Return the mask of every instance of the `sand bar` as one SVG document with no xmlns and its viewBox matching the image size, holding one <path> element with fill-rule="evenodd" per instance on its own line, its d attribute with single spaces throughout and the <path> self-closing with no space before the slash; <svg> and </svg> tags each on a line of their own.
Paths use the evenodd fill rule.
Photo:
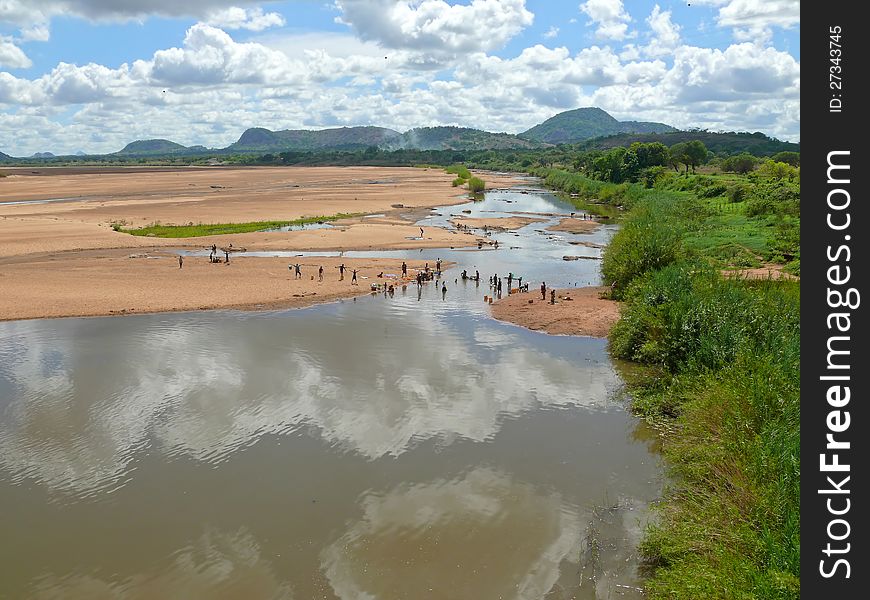
<svg viewBox="0 0 870 600">
<path fill-rule="evenodd" d="M 542 222 L 544 219 L 533 218 L 529 217 L 514 217 L 480 218 L 472 218 L 454 217 L 450 222 L 455 226 L 460 225 L 471 228 L 480 229 L 485 228 L 495 230 L 513 230 L 518 229 L 535 222 Z"/>
<path fill-rule="evenodd" d="M 132 253 L 128 250 L 89 251 L 60 257 L 52 256 L 6 264 L 0 270 L 0 284 L 5 292 L 0 295 L 0 320 L 26 319 L 51 317 L 114 315 L 224 308 L 257 309 L 301 307 L 370 293 L 370 283 L 392 282 L 400 287 L 401 259 L 355 259 L 324 257 L 288 258 L 230 256 L 230 263 L 210 263 L 208 257 L 185 257 L 182 269 L 178 265 L 177 256 L 155 248 Z M 341 282 L 338 266 L 341 262 L 351 269 L 359 269 L 357 286 L 352 285 L 350 269 Z M 409 277 L 413 278 L 424 263 L 408 261 Z M 297 280 L 288 265 L 300 262 L 303 278 Z M 318 268 L 324 266 L 324 282 L 318 280 Z M 398 276 L 381 278 L 376 276 L 381 272 Z"/>
<path fill-rule="evenodd" d="M 179 273 L 172 249 L 205 249 L 213 244 L 256 251 L 311 251 L 386 250 L 477 246 L 476 236 L 439 227 L 424 227 L 423 235 L 414 223 L 436 206 L 467 202 L 467 198 L 451 186 L 452 176 L 438 169 L 351 167 L 221 168 L 87 168 L 3 169 L 9 176 L 0 179 L 0 195 L 7 204 L 0 204 L 0 282 L 4 291 L 0 307 L 0 320 L 26 318 L 97 315 L 229 307 L 299 306 L 351 296 L 359 291 L 322 285 L 292 293 L 285 285 L 287 258 L 237 258 L 230 266 L 209 264 L 207 258 L 189 259 Z M 280 220 L 342 213 L 383 214 L 374 220 L 360 217 L 336 221 L 330 227 L 172 239 L 135 236 L 112 230 L 112 223 L 121 222 L 127 227 L 150 224 L 227 223 Z M 505 188 L 520 182 L 516 178 L 486 174 L 487 183 Z M 145 253 L 158 258 L 128 259 L 128 255 Z M 58 202 L 31 203 L 60 198 Z"/>
<path fill-rule="evenodd" d="M 492 306 L 492 314 L 494 318 L 532 329 L 556 335 L 573 335 L 597 337 L 607 337 L 608 333 L 619 317 L 619 303 L 599 297 L 609 289 L 605 287 L 585 287 L 556 290 L 556 304 L 550 305 L 550 294 L 548 290 L 546 301 L 542 301 L 539 290 L 533 288 L 527 293 L 515 293 L 494 302 Z"/>
<path fill-rule="evenodd" d="M 601 224 L 596 221 L 590 220 L 585 220 L 574 218 L 562 218 L 558 224 L 548 227 L 548 231 L 553 231 L 580 234 L 590 233 L 596 230 Z"/>
</svg>

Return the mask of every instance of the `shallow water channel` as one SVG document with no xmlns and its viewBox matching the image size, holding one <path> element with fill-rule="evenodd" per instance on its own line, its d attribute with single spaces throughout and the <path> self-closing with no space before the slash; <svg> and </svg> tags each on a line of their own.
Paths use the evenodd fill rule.
<svg viewBox="0 0 870 600">
<path fill-rule="evenodd" d="M 372 253 L 457 262 L 444 276 L 448 289 L 445 299 L 433 283 L 398 291 L 392 299 L 381 294 L 306 309 L 259 312 L 223 311 L 0 323 L 0 597 L 103 598 L 490 599 L 639 598 L 636 551 L 649 503 L 661 492 L 661 470 L 651 436 L 625 410 L 621 381 L 600 339 L 543 335 L 491 319 L 483 299 L 490 274 L 522 274 L 533 290 L 543 279 L 555 286 L 598 284 L 599 260 L 562 261 L 564 255 L 599 255 L 599 249 L 569 244 L 573 240 L 606 243 L 612 226 L 587 236 L 545 231 L 554 219 L 496 235 L 500 248 Z M 453 214 L 494 218 L 518 212 L 568 213 L 573 209 L 544 192 L 492 191 L 483 202 L 440 209 L 420 225 L 442 224 Z M 455 281 L 463 269 L 481 271 L 481 283 Z M 349 266 L 359 253 L 345 253 Z"/>
</svg>

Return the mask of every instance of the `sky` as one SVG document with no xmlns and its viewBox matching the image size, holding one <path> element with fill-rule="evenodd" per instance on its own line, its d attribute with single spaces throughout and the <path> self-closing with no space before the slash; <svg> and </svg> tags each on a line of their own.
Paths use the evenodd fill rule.
<svg viewBox="0 0 870 600">
<path fill-rule="evenodd" d="M 235 142 L 246 128 L 297 129 L 374 125 L 405 131 L 413 127 L 451 125 L 518 133 L 562 111 L 596 105 L 621 120 L 659 121 L 684 129 L 761 132 L 783 140 L 800 141 L 800 0 L 568 0 L 0 0 L 0 152 L 20 157 L 46 151 L 58 154 L 115 152 L 135 139 L 167 138 L 182 144 L 220 148 Z"/>
</svg>

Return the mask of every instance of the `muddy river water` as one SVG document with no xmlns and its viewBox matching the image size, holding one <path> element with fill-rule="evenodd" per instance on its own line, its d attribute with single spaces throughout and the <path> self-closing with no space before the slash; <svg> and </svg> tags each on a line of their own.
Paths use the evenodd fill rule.
<svg viewBox="0 0 870 600">
<path fill-rule="evenodd" d="M 0 598 L 498 599 L 639 598 L 636 546 L 647 518 L 647 505 L 661 493 L 661 468 L 650 436 L 626 410 L 621 380 L 600 338 L 548 336 L 490 319 L 484 300 L 489 275 L 522 274 L 534 290 L 542 279 L 555 286 L 598 284 L 600 260 L 562 261 L 564 255 L 598 256 L 600 249 L 569 244 L 578 240 L 605 243 L 613 227 L 587 235 L 546 232 L 554 217 L 494 236 L 500 248 L 376 253 L 456 262 L 445 274 L 446 298 L 434 284 L 305 309 L 258 312 L 223 311 L 0 323 Z M 563 214 L 574 210 L 545 192 L 489 192 L 483 202 L 440 209 L 420 225 L 443 224 L 453 214 L 487 218 L 529 212 Z M 461 270 L 480 271 L 482 282 L 456 281 Z"/>
</svg>

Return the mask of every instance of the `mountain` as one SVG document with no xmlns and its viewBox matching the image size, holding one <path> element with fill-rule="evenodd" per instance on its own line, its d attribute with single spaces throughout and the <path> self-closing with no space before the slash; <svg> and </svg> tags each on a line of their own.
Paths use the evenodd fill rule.
<svg viewBox="0 0 870 600">
<path fill-rule="evenodd" d="M 13 159 L 12 158 L 12 157 L 2 152 L 0 152 L 0 162 Z"/>
<path fill-rule="evenodd" d="M 604 150 L 620 146 L 626 147 L 635 142 L 660 142 L 668 146 L 693 140 L 701 140 L 709 151 L 717 153 L 737 154 L 743 152 L 747 152 L 756 156 L 767 156 L 784 151 L 800 152 L 800 144 L 781 141 L 759 132 L 752 133 L 746 132 L 713 132 L 698 130 L 692 130 L 650 134 L 620 134 L 608 137 L 592 139 L 578 145 L 578 149 L 583 150 L 599 149 Z"/>
<path fill-rule="evenodd" d="M 273 131 L 262 128 L 248 128 L 237 141 L 224 150 L 232 152 L 276 152 L 294 150 L 320 150 L 324 149 L 341 150 L 363 149 L 372 146 L 383 146 L 400 137 L 399 132 L 385 128 L 370 126 L 362 127 L 347 127 L 318 130 L 291 130 Z"/>
<path fill-rule="evenodd" d="M 602 109 L 594 107 L 588 107 L 563 112 L 556 115 L 520 134 L 520 137 L 553 144 L 568 143 L 577 143 L 588 139 L 624 133 L 660 133 L 678 131 L 672 127 L 661 123 L 629 121 L 620 122 Z"/>
<path fill-rule="evenodd" d="M 116 155 L 133 156 L 142 156 L 187 153 L 188 148 L 180 144 L 164 139 L 151 139 L 147 140 L 139 140 L 129 143 L 121 150 L 115 153 Z"/>
<path fill-rule="evenodd" d="M 86 155 L 88 154 L 81 150 L 80 150 L 75 153 L 75 156 L 88 156 Z"/>
<path fill-rule="evenodd" d="M 390 143 L 385 149 L 452 150 L 518 149 L 537 148 L 549 145 L 534 141 L 522 139 L 513 134 L 501 133 L 493 133 L 477 129 L 447 126 L 425 127 L 412 129 L 404 133 L 396 140 Z"/>
<path fill-rule="evenodd" d="M 32 155 L 32 158 L 54 158 L 55 156 L 53 153 L 49 152 L 37 152 Z"/>
</svg>

